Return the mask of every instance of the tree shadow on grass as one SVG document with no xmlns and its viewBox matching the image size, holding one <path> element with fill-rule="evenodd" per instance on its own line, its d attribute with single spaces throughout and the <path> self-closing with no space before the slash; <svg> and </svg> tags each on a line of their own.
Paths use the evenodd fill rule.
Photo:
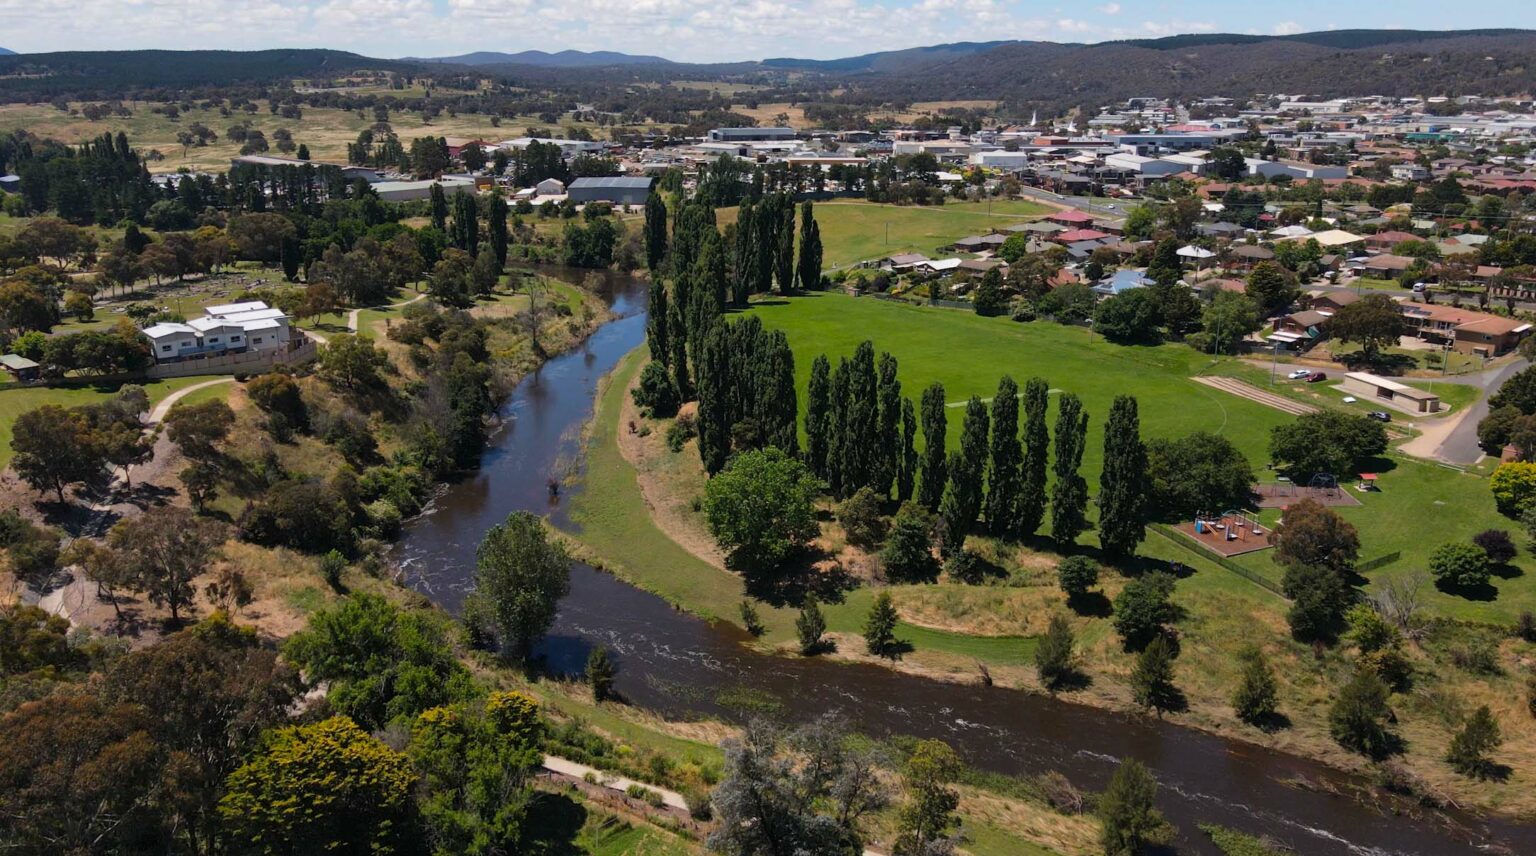
<svg viewBox="0 0 1536 856">
<path fill-rule="evenodd" d="M 1067 604 L 1077 615 L 1087 617 L 1107 618 L 1113 614 L 1113 607 L 1109 598 L 1103 593 L 1099 591 L 1091 591 L 1076 595 L 1068 596 Z"/>
<path fill-rule="evenodd" d="M 1272 734 L 1292 727 L 1292 720 L 1283 713 L 1277 711 L 1257 717 L 1248 724 L 1267 734 Z"/>
<path fill-rule="evenodd" d="M 1073 668 L 1057 678 L 1054 684 L 1048 687 L 1048 691 L 1052 694 L 1083 691 L 1091 687 L 1094 683 L 1091 675 L 1077 668 Z"/>
<path fill-rule="evenodd" d="M 577 845 L 577 838 L 590 813 L 584 806 L 567 795 L 536 792 L 531 797 L 525 829 L 521 841 L 520 852 L 535 853 L 545 856 L 581 856 L 585 851 Z"/>
<path fill-rule="evenodd" d="M 1502 580 L 1507 580 L 1516 579 L 1524 576 L 1524 570 L 1518 566 L 1508 563 L 1492 563 L 1490 566 L 1490 574 Z"/>
<path fill-rule="evenodd" d="M 857 581 L 840 565 L 822 568 L 817 565 L 830 557 L 824 551 L 808 550 L 789 560 L 777 569 L 743 577 L 747 595 L 777 607 L 801 607 L 808 595 L 813 595 L 820 601 L 826 603 L 842 603 L 847 591 L 856 587 Z"/>
<path fill-rule="evenodd" d="M 1491 602 L 1498 598 L 1498 589 L 1486 582 L 1478 585 L 1460 586 L 1440 581 L 1436 581 L 1435 585 L 1436 589 L 1446 594 L 1463 598 L 1467 600 L 1481 602 Z"/>
</svg>

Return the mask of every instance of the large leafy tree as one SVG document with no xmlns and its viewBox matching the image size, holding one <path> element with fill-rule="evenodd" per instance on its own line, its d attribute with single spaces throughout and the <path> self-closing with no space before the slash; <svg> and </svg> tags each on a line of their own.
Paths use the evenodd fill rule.
<svg viewBox="0 0 1536 856">
<path fill-rule="evenodd" d="M 1271 261 L 1260 261 L 1251 271 L 1246 282 L 1246 295 L 1257 305 L 1262 316 L 1267 317 L 1283 310 L 1296 300 L 1300 293 L 1293 275 L 1279 264 Z"/>
<path fill-rule="evenodd" d="M 411 790 L 416 778 L 407 757 L 369 735 L 346 717 L 336 717 L 311 725 L 286 727 L 273 732 L 263 749 L 230 775 L 227 792 L 220 803 L 221 815 L 236 840 L 258 842 L 270 852 L 388 853 L 404 851 L 412 812 Z"/>
<path fill-rule="evenodd" d="M 1261 329 L 1258 304 L 1248 295 L 1222 291 L 1217 293 L 1204 310 L 1201 319 L 1205 340 L 1210 351 L 1220 354 L 1235 354 L 1239 345 L 1249 334 Z"/>
<path fill-rule="evenodd" d="M 500 715 L 506 709 L 537 709 L 531 699 L 516 693 L 497 693 L 484 706 L 465 704 L 428 709 L 415 719 L 406 753 L 418 780 L 417 791 L 423 836 L 434 854 L 493 854 L 515 851 L 524 827 L 529 803 L 525 789 L 528 776 L 543 758 L 539 748 L 518 725 L 522 718 Z"/>
<path fill-rule="evenodd" d="M 1249 501 L 1255 478 L 1252 466 L 1238 448 L 1226 437 L 1205 432 L 1196 432 L 1184 437 L 1173 439 L 1154 438 L 1146 442 L 1149 506 L 1166 519 L 1185 519 L 1202 510 L 1243 508 Z"/>
<path fill-rule="evenodd" d="M 1155 807 L 1157 784 L 1144 765 L 1132 758 L 1121 762 L 1098 803 L 1097 813 L 1101 824 L 1101 840 L 1106 856 L 1136 856 L 1149 846 L 1166 843 L 1172 837 L 1173 829 L 1162 817 Z"/>
<path fill-rule="evenodd" d="M 1385 293 L 1370 293 L 1355 302 L 1342 307 L 1327 321 L 1326 328 L 1330 336 L 1343 342 L 1359 343 L 1367 360 L 1373 360 L 1383 348 L 1396 344 L 1398 340 L 1407 330 L 1401 307 Z"/>
<path fill-rule="evenodd" d="M 1313 499 L 1304 499 L 1289 506 L 1282 521 L 1270 532 L 1269 541 L 1275 548 L 1274 562 L 1284 565 L 1324 567 L 1343 573 L 1352 572 L 1359 553 L 1359 537 L 1355 527 L 1323 504 Z"/>
<path fill-rule="evenodd" d="M 173 623 L 180 622 L 182 612 L 192 601 L 195 592 L 194 579 L 206 571 L 209 561 L 228 536 L 227 527 L 216 521 L 195 516 L 189 510 L 176 506 L 164 506 L 152 509 L 139 516 L 121 521 L 111 530 L 108 541 L 138 590 L 146 592 L 152 601 L 167 608 Z"/>
<path fill-rule="evenodd" d="M 814 499 L 819 489 L 816 481 L 804 465 L 776 448 L 744 452 L 732 459 L 729 465 L 707 483 L 704 504 L 705 515 L 710 531 L 724 550 L 731 565 L 751 576 L 773 569 L 820 531 L 815 518 Z"/>
<path fill-rule="evenodd" d="M 952 749 L 942 741 L 929 739 L 919 742 L 908 759 L 903 772 L 903 782 L 908 798 L 899 812 L 895 852 L 901 854 L 934 854 L 953 850 L 949 830 L 960 822 L 955 812 L 959 804 L 959 795 L 950 785 L 960 774 L 962 765 Z"/>
<path fill-rule="evenodd" d="M 565 545 L 557 539 L 551 539 L 540 518 L 528 512 L 514 512 L 506 521 L 488 530 L 477 550 L 477 562 L 474 574 L 475 590 L 466 604 L 466 614 L 475 625 L 499 641 L 503 654 L 515 660 L 522 660 L 531 655 L 534 644 L 547 632 L 554 620 L 559 602 L 569 591 L 570 560 Z"/>
<path fill-rule="evenodd" d="M 1272 429 L 1270 439 L 1270 456 L 1272 464 L 1288 472 L 1295 483 L 1306 484 L 1317 474 L 1330 475 L 1340 480 L 1347 479 L 1371 458 L 1385 453 L 1387 446 L 1386 434 L 1382 424 L 1362 415 L 1355 415 L 1330 409 L 1304 415 Z"/>
<path fill-rule="evenodd" d="M 89 482 L 100 477 L 107 463 L 106 452 L 83 413 L 56 405 L 44 405 L 19 416 L 14 423 L 11 447 L 15 454 L 12 465 L 20 477 L 35 489 L 54 491 L 60 504 L 65 502 L 65 491 L 70 485 Z"/>
</svg>

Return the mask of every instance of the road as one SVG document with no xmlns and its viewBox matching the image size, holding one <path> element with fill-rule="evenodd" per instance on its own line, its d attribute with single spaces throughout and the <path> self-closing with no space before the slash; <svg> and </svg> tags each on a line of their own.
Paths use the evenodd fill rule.
<svg viewBox="0 0 1536 856">
<path fill-rule="evenodd" d="M 1466 465 L 1475 463 L 1485 454 L 1478 442 L 1477 425 L 1490 411 L 1488 400 L 1507 379 L 1531 364 L 1522 357 L 1504 366 L 1475 374 L 1443 379 L 1445 382 L 1480 386 L 1483 392 L 1475 404 L 1464 412 L 1451 432 L 1434 452 L 1433 456 L 1450 463 Z"/>
</svg>

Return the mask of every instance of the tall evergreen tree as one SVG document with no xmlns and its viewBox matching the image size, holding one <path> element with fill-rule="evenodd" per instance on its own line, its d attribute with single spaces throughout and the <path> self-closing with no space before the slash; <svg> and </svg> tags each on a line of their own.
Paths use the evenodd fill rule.
<svg viewBox="0 0 1536 856">
<path fill-rule="evenodd" d="M 755 292 L 759 268 L 758 237 L 755 206 L 749 202 L 743 202 L 738 211 L 733 252 L 734 273 L 732 285 L 731 304 L 737 307 L 745 307 L 751 294 Z"/>
<path fill-rule="evenodd" d="M 494 193 L 489 204 L 488 231 L 490 243 L 496 258 L 499 269 L 505 269 L 509 249 L 508 208 L 505 199 L 498 193 Z"/>
<path fill-rule="evenodd" d="M 724 312 L 728 295 L 728 250 L 720 234 L 710 227 L 704 234 L 693 277 L 693 331 L 699 330 L 710 316 L 718 316 Z"/>
<path fill-rule="evenodd" d="M 435 183 L 430 188 L 430 217 L 432 227 L 446 234 L 448 229 L 448 215 L 449 211 L 446 196 L 441 184 Z"/>
<path fill-rule="evenodd" d="M 649 291 L 649 302 L 646 331 L 649 350 L 652 360 L 663 365 L 669 365 L 672 358 L 669 335 L 670 318 L 666 284 L 657 277 L 651 281 Z"/>
<path fill-rule="evenodd" d="M 850 368 L 848 359 L 844 356 L 831 374 L 829 402 L 826 425 L 827 450 L 825 463 L 826 479 L 830 492 L 835 496 L 842 497 L 846 470 L 844 452 L 846 441 L 845 427 L 849 405 L 848 393 Z"/>
<path fill-rule="evenodd" d="M 777 205 L 777 222 L 774 234 L 774 273 L 781 294 L 790 294 L 795 290 L 796 272 L 794 249 L 795 243 L 794 237 L 795 213 L 792 201 L 787 193 L 778 194 L 779 201 Z"/>
<path fill-rule="evenodd" d="M 879 356 L 877 388 L 878 424 L 877 434 L 873 439 L 875 462 L 871 487 L 880 495 L 889 495 L 898 472 L 900 460 L 900 427 L 901 385 L 897 377 L 897 359 L 883 351 Z"/>
<path fill-rule="evenodd" d="M 941 502 L 941 515 L 944 519 L 946 550 L 957 549 L 965 536 L 974 526 L 982 507 L 988 446 L 989 420 L 987 409 L 979 397 L 972 396 L 967 405 L 962 427 L 960 452 L 952 457 L 946 499 Z M 955 504 L 946 511 L 945 504 L 952 495 Z"/>
<path fill-rule="evenodd" d="M 937 512 L 944 493 L 947 480 L 946 450 L 947 416 L 945 404 L 945 390 L 942 384 L 936 382 L 924 390 L 921 401 L 924 445 L 921 467 L 921 478 L 917 502 L 932 512 Z"/>
<path fill-rule="evenodd" d="M 756 250 L 754 256 L 756 263 L 755 278 L 753 290 L 756 293 L 766 293 L 772 290 L 777 258 L 780 197 L 775 194 L 764 198 L 755 208 L 753 220 L 756 234 Z"/>
<path fill-rule="evenodd" d="M 808 291 L 820 289 L 823 250 L 819 230 L 819 226 L 814 217 L 812 203 L 809 199 L 801 205 L 801 223 L 798 266 L 798 276 L 801 289 Z"/>
<path fill-rule="evenodd" d="M 453 200 L 453 216 L 450 235 L 452 245 L 467 252 L 472 257 L 477 254 L 479 232 L 478 213 L 474 197 L 460 189 L 455 194 Z"/>
<path fill-rule="evenodd" d="M 876 466 L 877 458 L 874 440 L 878 434 L 878 383 L 873 344 L 866 340 L 857 347 L 849 366 L 847 394 L 843 427 L 844 437 L 840 447 L 843 471 L 841 496 L 849 495 L 861 487 L 875 487 Z"/>
<path fill-rule="evenodd" d="M 647 198 L 644 210 L 644 230 L 646 254 L 646 262 L 648 269 L 654 273 L 658 270 L 665 256 L 667 247 L 667 207 L 659 193 L 652 191 Z"/>
<path fill-rule="evenodd" d="M 1051 501 L 1051 536 L 1062 548 L 1074 542 L 1079 534 L 1087 528 L 1086 509 L 1088 498 L 1086 483 L 1079 473 L 1086 437 L 1088 418 L 1076 394 L 1066 393 L 1061 395 L 1055 432 L 1055 481 Z"/>
<path fill-rule="evenodd" d="M 827 479 L 826 468 L 831 385 L 830 364 L 825 355 L 818 355 L 812 363 L 807 392 L 808 401 L 805 428 L 807 440 L 807 464 L 818 477 Z"/>
<path fill-rule="evenodd" d="M 1137 545 L 1145 539 L 1146 501 L 1148 485 L 1146 448 L 1140 437 L 1137 401 L 1133 396 L 1121 395 L 1115 398 L 1106 421 L 1104 459 L 1097 502 L 1100 511 L 1099 528 L 1101 545 L 1109 557 L 1126 557 L 1134 554 Z"/>
<path fill-rule="evenodd" d="M 700 456 L 706 472 L 713 475 L 723 468 L 729 456 L 731 445 L 729 414 L 729 347 L 727 323 L 717 318 L 705 332 L 697 360 L 698 390 L 698 423 Z"/>
<path fill-rule="evenodd" d="M 899 462 L 896 488 L 898 502 L 905 503 L 912 497 L 919 460 L 915 444 L 917 431 L 917 421 L 911 398 L 902 398 L 902 444 Z"/>
<path fill-rule="evenodd" d="M 685 322 L 683 313 L 678 300 L 673 299 L 668 306 L 667 335 L 670 351 L 668 366 L 672 371 L 674 383 L 681 400 L 686 401 L 693 397 L 687 355 Z"/>
<path fill-rule="evenodd" d="M 794 374 L 793 353 L 783 331 L 774 331 L 765 341 L 767 346 L 765 358 L 757 360 L 761 371 L 765 373 L 764 390 L 759 400 L 761 408 L 758 418 L 766 444 L 778 448 L 790 455 L 798 455 L 798 408 Z"/>
<path fill-rule="evenodd" d="M 1031 537 L 1037 532 L 1044 519 L 1047 506 L 1047 471 L 1049 438 L 1047 429 L 1048 385 L 1042 378 L 1030 378 L 1025 387 L 1023 407 L 1025 418 L 1022 447 L 1021 483 L 1013 533 L 1017 537 Z"/>
<path fill-rule="evenodd" d="M 996 535 L 1006 535 L 1015 527 L 1020 500 L 1022 451 L 1018 435 L 1018 389 L 1011 376 L 1003 375 L 992 403 L 991 424 L 990 465 L 985 506 L 985 515 L 989 529 Z"/>
</svg>

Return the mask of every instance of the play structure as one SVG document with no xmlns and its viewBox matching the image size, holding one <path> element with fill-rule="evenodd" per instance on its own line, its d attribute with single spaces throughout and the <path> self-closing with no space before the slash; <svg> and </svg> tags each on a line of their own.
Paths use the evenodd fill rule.
<svg viewBox="0 0 1536 856">
<path fill-rule="evenodd" d="M 1332 474 L 1320 473 L 1313 476 L 1307 485 L 1298 485 L 1282 477 L 1278 482 L 1255 485 L 1254 491 L 1258 508 L 1282 508 L 1304 499 L 1311 499 L 1329 507 L 1362 505 L 1361 501 L 1340 486 L 1336 477 Z"/>
<path fill-rule="evenodd" d="M 1269 529 L 1259 522 L 1255 515 L 1241 510 L 1230 510 L 1220 513 L 1200 512 L 1192 522 L 1180 525 L 1177 529 L 1214 553 L 1226 557 L 1267 549 L 1270 545 L 1268 541 Z"/>
</svg>

